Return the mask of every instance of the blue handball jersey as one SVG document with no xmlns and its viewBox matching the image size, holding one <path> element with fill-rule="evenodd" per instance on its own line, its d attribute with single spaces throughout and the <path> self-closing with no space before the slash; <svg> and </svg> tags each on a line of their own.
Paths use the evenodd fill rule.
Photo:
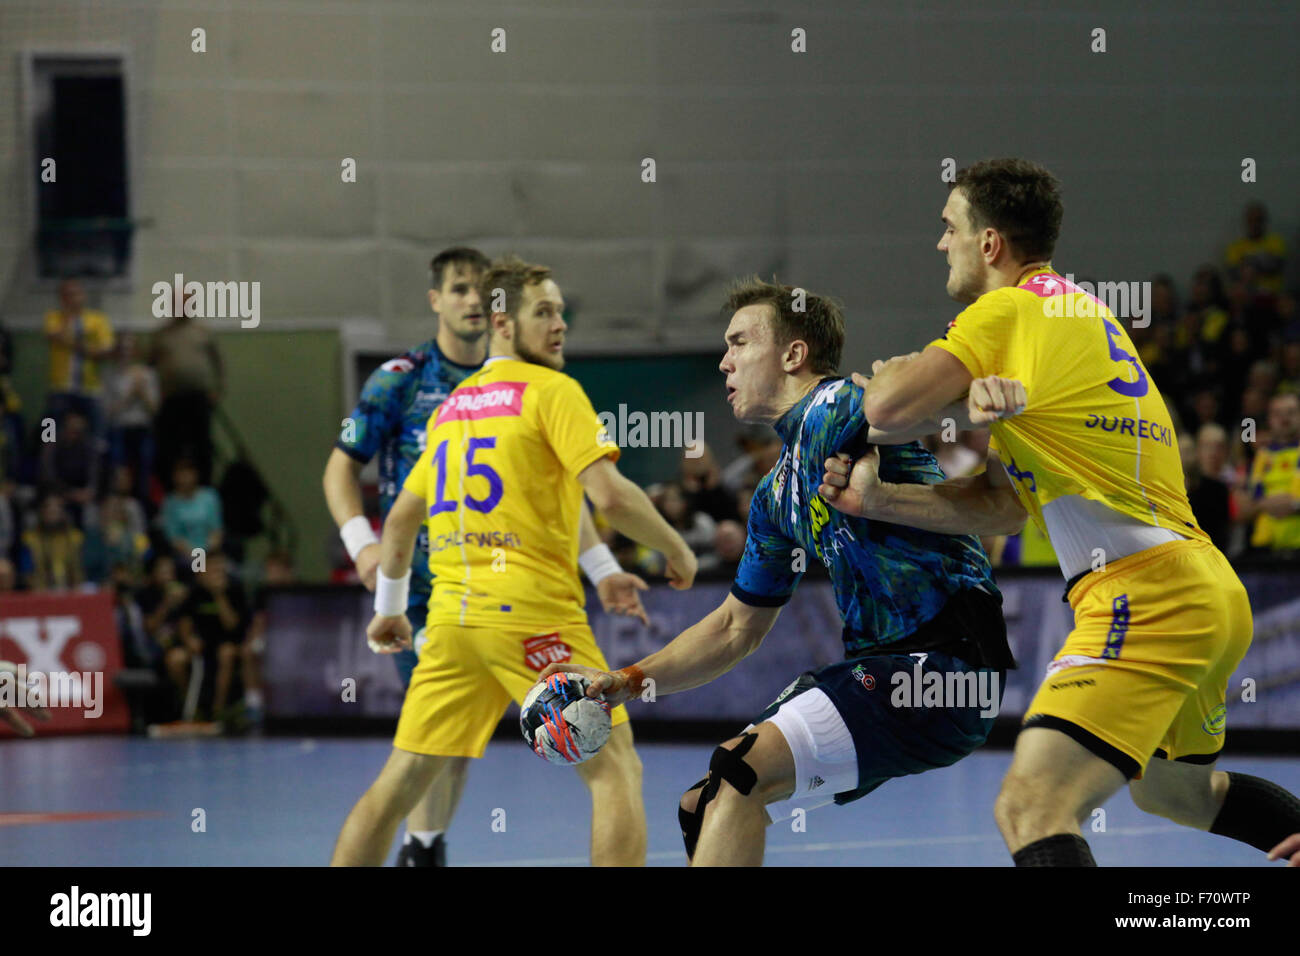
<svg viewBox="0 0 1300 956">
<path fill-rule="evenodd" d="M 380 508 L 382 517 L 386 517 L 409 472 L 425 449 L 427 421 L 455 387 L 480 367 L 456 364 L 443 355 L 433 339 L 384 363 L 368 377 L 354 410 L 345 422 L 336 447 L 364 465 L 378 454 Z M 411 604 L 426 604 L 431 588 L 431 577 L 429 572 L 427 532 L 422 524 L 416 546 L 418 554 L 412 563 Z"/>
<path fill-rule="evenodd" d="M 824 461 L 842 450 L 856 457 L 866 450 L 867 425 L 863 410 L 863 391 L 848 379 L 825 379 L 774 424 L 785 445 L 776 467 L 761 480 L 751 500 L 746 546 L 731 593 L 750 606 L 781 606 L 788 601 L 813 556 L 827 566 L 841 617 L 847 658 L 859 656 L 906 637 L 937 615 L 954 592 L 978 586 L 997 594 L 988 559 L 976 536 L 943 534 L 844 514 L 828 506 L 817 494 L 824 472 Z M 946 479 L 935 458 L 919 442 L 896 446 L 879 446 L 882 482 L 935 484 Z"/>
</svg>

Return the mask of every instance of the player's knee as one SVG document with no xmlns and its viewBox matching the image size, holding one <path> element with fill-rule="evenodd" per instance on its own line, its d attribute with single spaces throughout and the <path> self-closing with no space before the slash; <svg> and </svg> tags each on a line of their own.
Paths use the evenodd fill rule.
<svg viewBox="0 0 1300 956">
<path fill-rule="evenodd" d="M 1014 829 L 1033 813 L 1036 801 L 1032 781 L 1025 777 L 1008 774 L 1004 780 L 994 804 L 994 817 L 1000 828 L 1005 832 Z"/>
<path fill-rule="evenodd" d="M 716 799 L 726 801 L 736 800 L 766 802 L 766 788 L 760 785 L 760 779 L 750 760 L 746 759 L 758 739 L 758 734 L 752 732 L 727 741 L 714 750 L 710 760 L 709 775 L 716 780 Z"/>
</svg>

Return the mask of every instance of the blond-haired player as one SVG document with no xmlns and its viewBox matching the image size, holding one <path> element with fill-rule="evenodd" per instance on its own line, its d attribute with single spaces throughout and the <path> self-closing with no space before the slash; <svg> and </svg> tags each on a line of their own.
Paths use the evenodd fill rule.
<svg viewBox="0 0 1300 956">
<path fill-rule="evenodd" d="M 510 700 L 521 701 L 546 665 L 560 661 L 608 669 L 586 621 L 578 572 L 579 526 L 584 491 L 618 531 L 665 554 L 671 584 L 684 589 L 693 582 L 697 560 L 681 537 L 663 520 L 644 493 L 617 471 L 618 446 L 610 440 L 581 386 L 561 372 L 566 328 L 563 298 L 548 269 L 512 258 L 494 263 L 480 281 L 481 298 L 491 315 L 489 355 L 482 369 L 458 386 L 429 421 L 426 447 L 390 511 L 382 533 L 375 616 L 367 633 L 373 643 L 395 649 L 409 644 L 411 629 L 404 612 L 413 546 L 421 524 L 427 527 L 432 588 L 424 645 L 407 693 L 389 761 L 346 820 L 334 853 L 334 865 L 379 864 L 400 820 L 424 791 L 458 758 L 480 757 Z M 576 768 L 592 794 L 592 863 L 599 865 L 639 865 L 645 858 L 645 819 L 640 787 L 640 769 L 625 708 L 614 708 L 612 736 L 598 755 Z"/>
</svg>

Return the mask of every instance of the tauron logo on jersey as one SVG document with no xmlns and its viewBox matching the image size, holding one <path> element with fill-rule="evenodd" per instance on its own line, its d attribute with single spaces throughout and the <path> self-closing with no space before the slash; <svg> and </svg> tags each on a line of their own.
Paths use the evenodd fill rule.
<svg viewBox="0 0 1300 956">
<path fill-rule="evenodd" d="M 448 421 L 497 417 L 519 416 L 522 411 L 522 396 L 527 384 L 523 382 L 501 382 L 482 386 L 461 386 L 452 393 L 439 409 L 435 427 Z"/>
<path fill-rule="evenodd" d="M 560 640 L 558 631 L 525 639 L 523 643 L 526 666 L 540 673 L 548 664 L 568 662 L 572 656 L 571 648 Z"/>
</svg>

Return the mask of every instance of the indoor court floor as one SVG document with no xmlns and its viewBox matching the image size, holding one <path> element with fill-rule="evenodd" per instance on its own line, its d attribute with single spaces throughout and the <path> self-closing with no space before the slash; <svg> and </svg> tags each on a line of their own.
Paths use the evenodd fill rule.
<svg viewBox="0 0 1300 956">
<path fill-rule="evenodd" d="M 112 866 L 315 866 L 327 863 L 343 818 L 385 762 L 390 746 L 386 739 L 281 737 L 166 741 L 119 737 L 65 737 L 0 743 L 0 863 L 5 865 Z M 857 803 L 808 812 L 802 833 L 789 821 L 769 828 L 767 866 L 1010 866 L 990 811 L 1011 751 L 985 749 L 949 768 L 890 782 Z M 460 809 L 447 835 L 449 865 L 566 866 L 588 863 L 589 801 L 576 773 L 540 761 L 521 741 L 493 741 L 484 759 L 473 763 Z M 1084 829 L 1101 866 L 1219 866 L 1270 865 L 1262 853 L 1237 842 L 1189 830 L 1138 811 L 1123 790 L 1105 808 L 1104 830 Z M 712 744 L 641 744 L 651 866 L 685 865 L 675 806 L 682 791 L 704 775 Z M 1300 757 L 1227 756 L 1219 768 L 1251 773 L 1300 792 Z"/>
</svg>

